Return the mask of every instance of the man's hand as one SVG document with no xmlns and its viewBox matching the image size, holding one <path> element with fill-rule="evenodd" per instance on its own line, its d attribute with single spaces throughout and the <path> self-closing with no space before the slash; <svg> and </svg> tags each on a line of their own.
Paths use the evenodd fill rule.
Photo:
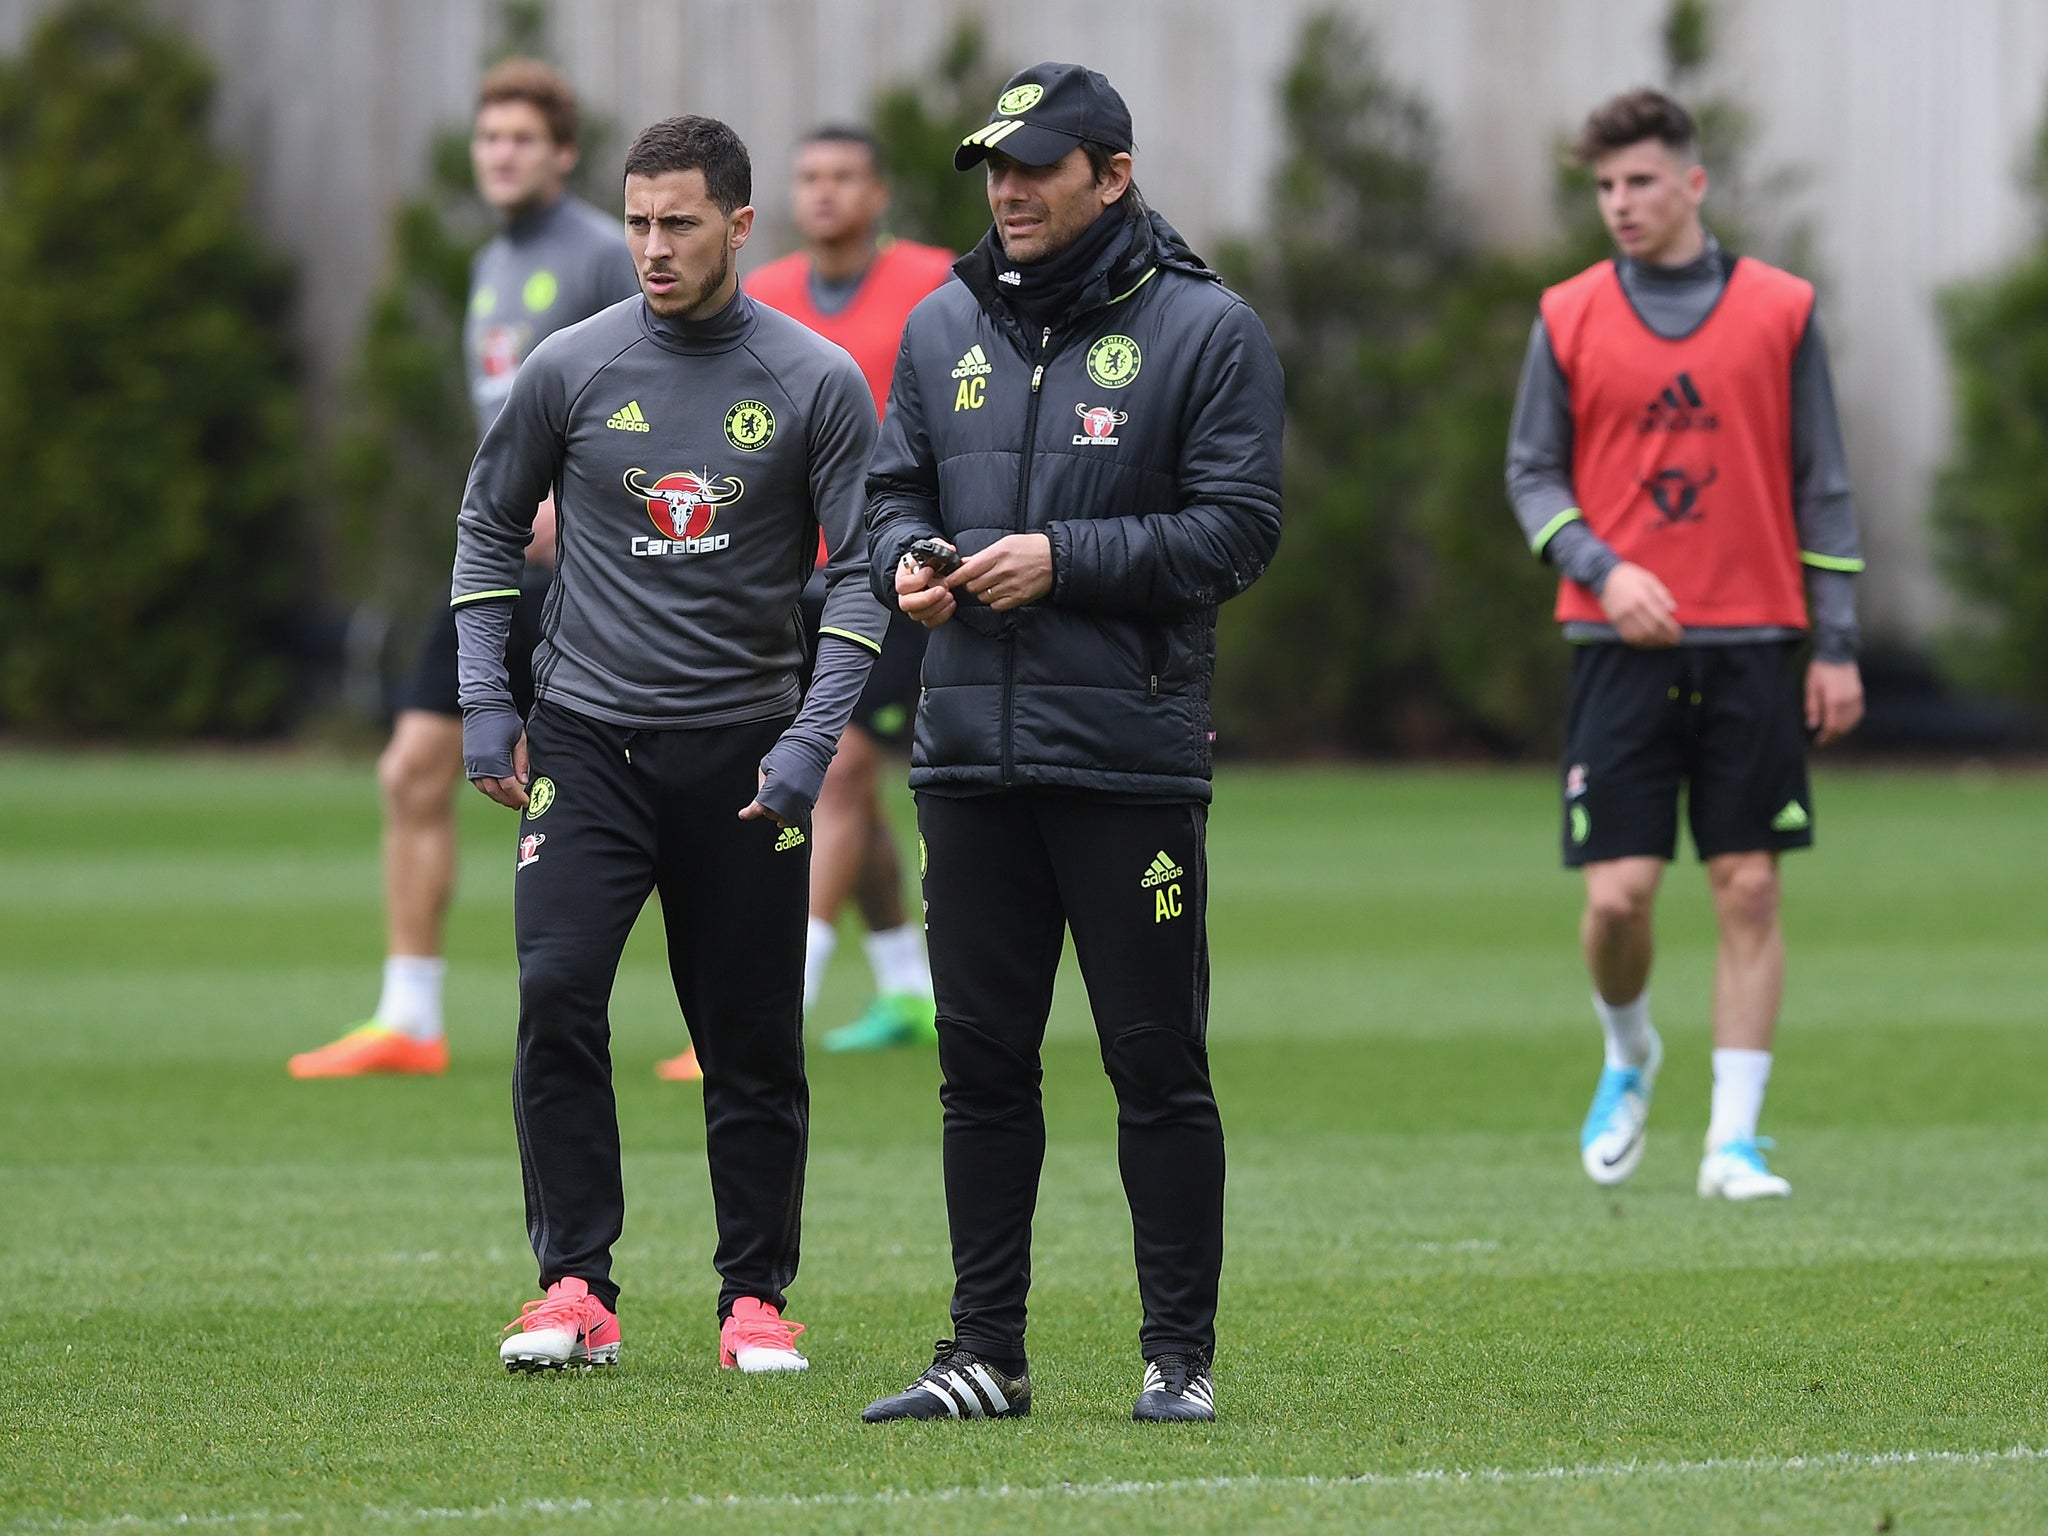
<svg viewBox="0 0 2048 1536">
<path fill-rule="evenodd" d="M 1805 684 L 1805 718 L 1808 728 L 1815 733 L 1816 745 L 1828 746 L 1852 732 L 1864 714 L 1864 694 L 1856 662 L 1829 663 L 1816 660 L 1809 664 Z"/>
<path fill-rule="evenodd" d="M 1625 561 L 1611 568 L 1598 600 L 1623 641 L 1640 648 L 1666 648 L 1678 645 L 1683 632 L 1676 618 L 1676 600 L 1659 578 L 1642 566 Z"/>
<path fill-rule="evenodd" d="M 530 768 L 526 735 L 522 729 L 511 749 L 513 774 L 505 777 L 478 777 L 470 780 L 480 791 L 498 803 L 514 809 L 523 809 L 528 805 L 529 798 L 526 787 L 530 781 Z"/>
<path fill-rule="evenodd" d="M 739 819 L 750 820 L 765 817 L 774 821 L 777 826 L 785 828 L 791 824 L 781 816 L 762 803 L 759 797 L 760 791 L 766 787 L 767 775 L 765 769 L 759 769 L 757 773 L 757 797 L 738 812 Z"/>
<path fill-rule="evenodd" d="M 551 494 L 538 505 L 533 528 L 533 536 L 525 551 L 525 558 L 530 565 L 551 565 L 555 562 L 557 541 L 557 520 L 554 500 Z"/>
<path fill-rule="evenodd" d="M 896 566 L 895 585 L 900 610 L 907 617 L 929 629 L 935 629 L 949 620 L 956 610 L 956 600 L 948 589 L 935 578 L 931 569 L 906 555 Z"/>
<path fill-rule="evenodd" d="M 1045 534 L 1015 534 L 1006 536 L 963 562 L 944 582 L 948 588 L 964 587 L 994 611 L 1007 611 L 1038 601 L 1052 592 L 1054 578 L 1051 542 Z"/>
</svg>

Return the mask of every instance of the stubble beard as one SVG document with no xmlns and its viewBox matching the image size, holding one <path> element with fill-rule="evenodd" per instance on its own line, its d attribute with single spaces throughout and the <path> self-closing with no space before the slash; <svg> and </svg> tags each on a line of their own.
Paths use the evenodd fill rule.
<svg viewBox="0 0 2048 1536">
<path fill-rule="evenodd" d="M 708 275 L 688 304 L 679 312 L 685 319 L 705 319 L 705 308 L 728 279 L 732 271 L 733 255 L 731 247 L 727 245 L 721 247 L 721 260 L 716 270 Z"/>
<path fill-rule="evenodd" d="M 728 279 L 732 271 L 733 253 L 729 245 L 722 248 L 720 263 L 692 293 L 686 294 L 679 290 L 658 301 L 651 295 L 647 296 L 650 308 L 663 317 L 690 320 L 705 318 L 704 308 Z"/>
</svg>

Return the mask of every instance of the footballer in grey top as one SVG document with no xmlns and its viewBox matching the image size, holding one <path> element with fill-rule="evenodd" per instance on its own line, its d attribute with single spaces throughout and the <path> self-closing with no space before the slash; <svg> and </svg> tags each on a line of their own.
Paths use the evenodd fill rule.
<svg viewBox="0 0 2048 1536">
<path fill-rule="evenodd" d="M 864 523 L 866 466 L 877 430 L 872 398 L 852 357 L 799 323 L 740 294 L 701 323 L 659 316 L 638 296 L 546 338 L 523 366 L 472 467 L 460 515 L 452 597 L 460 633 L 460 696 L 466 720 L 465 770 L 470 777 L 508 775 L 517 726 L 502 660 L 504 635 L 537 505 L 553 489 L 558 513 L 557 582 L 534 657 L 535 701 L 634 728 L 698 728 L 764 720 L 797 710 L 803 646 L 797 597 L 815 563 L 821 527 L 830 552 L 817 664 L 805 706 L 765 761 L 761 804 L 788 821 L 808 810 L 887 627 L 887 613 L 868 588 Z"/>
<path fill-rule="evenodd" d="M 619 223 L 576 197 L 564 195 L 545 206 L 517 215 L 478 252 L 472 263 L 464 342 L 466 376 L 480 436 L 489 429 L 507 399 L 520 364 L 547 335 L 639 292 L 635 269 Z"/>
</svg>

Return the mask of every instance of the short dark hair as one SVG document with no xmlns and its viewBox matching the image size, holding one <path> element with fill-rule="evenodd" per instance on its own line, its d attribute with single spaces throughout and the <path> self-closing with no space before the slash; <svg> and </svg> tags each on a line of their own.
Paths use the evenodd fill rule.
<svg viewBox="0 0 2048 1536">
<path fill-rule="evenodd" d="M 1697 157 L 1697 131 L 1693 118 L 1677 101 L 1655 89 L 1641 88 L 1617 96 L 1601 104 L 1588 117 L 1571 151 L 1575 160 L 1584 166 L 1605 155 L 1654 138 L 1683 161 Z"/>
<path fill-rule="evenodd" d="M 479 114 L 486 107 L 508 101 L 526 102 L 539 110 L 547 124 L 552 141 L 559 147 L 573 146 L 578 142 L 579 108 L 574 89 L 559 71 L 537 59 L 517 57 L 506 59 L 488 70 L 480 83 L 476 109 Z"/>
<path fill-rule="evenodd" d="M 1110 174 L 1112 158 L 1117 154 L 1130 152 L 1116 150 L 1094 141 L 1082 140 L 1079 145 L 1090 167 L 1093 178 L 1098 183 Z M 1133 176 L 1120 202 L 1128 219 L 1134 222 L 1143 220 L 1149 212 L 1149 208 Z"/>
<path fill-rule="evenodd" d="M 752 201 L 751 161 L 745 145 L 731 127 L 716 119 L 695 115 L 684 115 L 658 121 L 642 131 L 626 154 L 624 176 L 656 177 L 673 172 L 695 170 L 702 173 L 709 199 L 727 216 Z"/>
<path fill-rule="evenodd" d="M 869 157 L 873 173 L 879 179 L 887 179 L 886 158 L 882 143 L 872 131 L 861 127 L 843 124 L 823 124 L 806 133 L 800 141 L 799 147 L 817 143 L 843 143 L 857 145 L 865 149 Z"/>
</svg>

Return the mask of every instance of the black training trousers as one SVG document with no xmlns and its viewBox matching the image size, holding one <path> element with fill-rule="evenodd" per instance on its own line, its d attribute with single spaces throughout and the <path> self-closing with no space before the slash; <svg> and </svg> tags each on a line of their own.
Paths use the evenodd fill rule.
<svg viewBox="0 0 2048 1536">
<path fill-rule="evenodd" d="M 622 950 L 651 889 L 660 894 L 673 984 L 701 1063 L 722 1319 L 740 1295 L 782 1306 L 796 1267 L 809 1118 L 800 1025 L 809 855 L 807 831 L 736 816 L 755 794 L 759 761 L 788 722 L 783 719 L 703 729 L 641 730 L 609 725 L 543 702 L 528 719 L 532 803 L 521 821 L 514 899 L 521 1002 L 513 1093 L 529 1229 L 543 1287 L 575 1275 L 611 1306 L 618 1295 L 609 1267 L 624 1215 L 618 1124 L 611 1080 L 608 1004 Z"/>
<path fill-rule="evenodd" d="M 1224 1141 L 1208 1072 L 1205 805 L 1122 803 L 1084 795 L 1030 790 L 966 797 L 918 794 L 928 944 L 936 993 L 944 1111 L 943 1162 L 956 1284 L 952 1306 L 955 1337 L 962 1346 L 1000 1360 L 1024 1355 L 1032 1221 L 1045 1148 L 1040 1052 L 1066 929 L 1071 929 L 1110 1079 L 1118 1096 L 1118 1161 L 1132 1216 L 1145 1356 L 1212 1348 L 1222 1252 Z"/>
</svg>

